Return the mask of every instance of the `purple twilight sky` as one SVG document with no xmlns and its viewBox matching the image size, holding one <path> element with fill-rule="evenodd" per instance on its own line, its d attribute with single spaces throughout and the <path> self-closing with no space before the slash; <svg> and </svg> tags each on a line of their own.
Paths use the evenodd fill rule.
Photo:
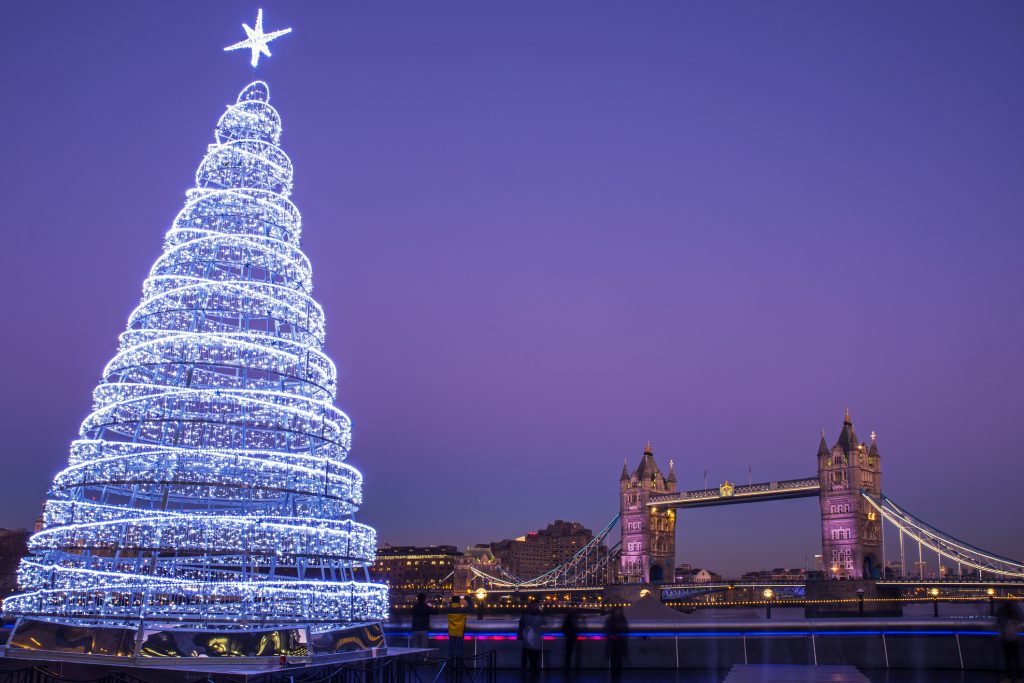
<svg viewBox="0 0 1024 683">
<path fill-rule="evenodd" d="M 598 528 L 614 515 L 623 456 L 635 467 L 648 438 L 662 467 L 673 457 L 685 488 L 723 481 L 813 475 L 820 428 L 833 443 L 848 405 L 861 440 L 877 430 L 887 494 L 936 526 L 992 551 L 1024 558 L 1021 514 L 1024 359 L 1024 5 L 1019 2 L 542 2 L 267 2 L 265 29 L 293 26 L 258 67 L 282 116 L 316 289 L 327 315 L 328 351 L 341 368 L 339 404 L 355 420 L 352 461 L 367 477 L 362 519 L 391 543 L 473 543 L 514 536 L 562 517 Z M 224 107 L 252 77 L 246 53 L 222 53 L 256 17 L 256 3 L 10 2 L 4 7 L 2 183 L 5 306 L 0 526 L 30 525 L 90 403 L 90 392 L 109 358 Z M 820 548 L 817 502 L 802 500 L 683 513 L 676 559 L 730 573 L 761 567 L 800 566 Z"/>
</svg>

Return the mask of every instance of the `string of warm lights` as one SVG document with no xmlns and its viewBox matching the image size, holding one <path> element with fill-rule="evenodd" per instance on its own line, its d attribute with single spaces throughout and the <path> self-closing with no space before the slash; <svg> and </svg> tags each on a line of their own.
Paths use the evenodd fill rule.
<svg viewBox="0 0 1024 683">
<path fill-rule="evenodd" d="M 311 263 L 299 248 L 302 218 L 291 200 L 292 163 L 279 146 L 282 122 L 262 81 L 248 85 L 217 122 L 216 137 L 196 171 L 196 187 L 190 191 L 143 286 L 143 294 L 93 395 L 93 408 L 72 445 L 68 467 L 56 475 L 44 513 L 44 528 L 33 536 L 18 573 L 22 593 L 4 601 L 6 613 L 76 625 L 238 629 L 306 624 L 315 632 L 386 618 L 387 586 L 367 582 L 365 570 L 375 560 L 376 532 L 350 518 L 362 501 L 362 476 L 345 462 L 351 439 L 349 418 L 334 406 L 338 371 L 324 352 L 324 311 L 312 297 Z"/>
</svg>

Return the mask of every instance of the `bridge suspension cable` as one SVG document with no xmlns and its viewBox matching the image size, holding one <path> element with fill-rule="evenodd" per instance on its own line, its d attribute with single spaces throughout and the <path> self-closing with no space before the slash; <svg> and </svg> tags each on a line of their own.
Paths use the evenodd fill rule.
<svg viewBox="0 0 1024 683">
<path fill-rule="evenodd" d="M 524 579 L 515 576 L 502 569 L 498 569 L 499 576 L 483 571 L 476 567 L 471 568 L 472 573 L 477 577 L 482 579 L 492 588 L 520 590 L 547 589 L 595 588 L 605 586 L 608 569 L 618 556 L 619 543 L 607 548 L 605 543 L 610 533 L 618 524 L 620 517 L 617 513 L 586 545 L 581 548 L 566 562 L 546 572 L 532 578 Z"/>
<path fill-rule="evenodd" d="M 1024 579 L 1024 563 L 1006 558 L 975 547 L 939 530 L 903 509 L 883 494 L 877 497 L 863 490 L 861 494 L 884 519 L 894 525 L 901 533 L 901 546 L 902 547 L 902 533 L 917 541 L 920 546 L 926 547 L 962 567 L 966 566 L 978 571 L 980 578 L 983 572 L 1014 579 Z"/>
</svg>

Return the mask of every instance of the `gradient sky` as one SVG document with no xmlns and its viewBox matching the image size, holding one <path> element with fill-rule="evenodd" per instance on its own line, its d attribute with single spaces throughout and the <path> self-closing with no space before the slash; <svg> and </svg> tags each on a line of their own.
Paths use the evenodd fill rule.
<svg viewBox="0 0 1024 683">
<path fill-rule="evenodd" d="M 266 29 L 294 26 L 258 67 L 284 120 L 283 147 L 295 162 L 295 191 L 318 298 L 327 312 L 328 352 L 341 368 L 339 404 L 355 420 L 352 461 L 367 477 L 361 515 L 387 542 L 468 544 L 515 536 L 561 517 L 599 528 L 614 515 L 623 456 L 635 467 L 648 438 L 662 467 L 673 457 L 684 487 L 732 481 L 813 475 L 820 428 L 833 443 L 848 405 L 861 438 L 877 430 L 887 495 L 932 524 L 989 550 L 1024 559 L 1024 523 L 1020 514 L 1024 426 L 1024 236 L 1024 5 L 1019 2 L 632 2 L 558 1 L 264 3 Z M 90 406 L 90 396 L 202 157 L 218 116 L 252 76 L 246 53 L 221 53 L 256 18 L 254 2 L 5 2 L 1 123 L 4 326 L 0 526 L 30 525 Z M 677 560 L 730 573 L 762 567 L 800 566 L 821 547 L 817 502 L 802 500 L 687 512 L 679 517 Z"/>
</svg>

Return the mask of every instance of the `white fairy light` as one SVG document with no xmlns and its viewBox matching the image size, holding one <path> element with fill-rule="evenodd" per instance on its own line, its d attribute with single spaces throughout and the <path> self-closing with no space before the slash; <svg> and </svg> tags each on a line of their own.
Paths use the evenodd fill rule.
<svg viewBox="0 0 1024 683">
<path fill-rule="evenodd" d="M 95 392 L 93 408 L 72 445 L 68 467 L 56 475 L 44 513 L 44 528 L 33 536 L 18 572 L 22 593 L 4 600 L 4 612 L 34 619 L 89 626 L 236 629 L 305 625 L 315 632 L 386 618 L 387 587 L 364 580 L 375 555 L 376 531 L 351 519 L 362 502 L 362 474 L 345 462 L 351 442 L 350 419 L 336 407 L 337 369 L 324 352 L 324 312 L 313 298 L 310 262 L 299 248 L 301 217 L 290 199 L 292 163 L 280 148 L 281 118 L 269 104 L 269 88 L 259 80 L 246 87 L 217 123 L 216 138 L 196 172 L 196 184 L 165 238 L 164 249 L 143 285 L 143 295 Z M 255 31 L 268 40 L 284 32 L 262 34 L 261 14 Z"/>
</svg>

